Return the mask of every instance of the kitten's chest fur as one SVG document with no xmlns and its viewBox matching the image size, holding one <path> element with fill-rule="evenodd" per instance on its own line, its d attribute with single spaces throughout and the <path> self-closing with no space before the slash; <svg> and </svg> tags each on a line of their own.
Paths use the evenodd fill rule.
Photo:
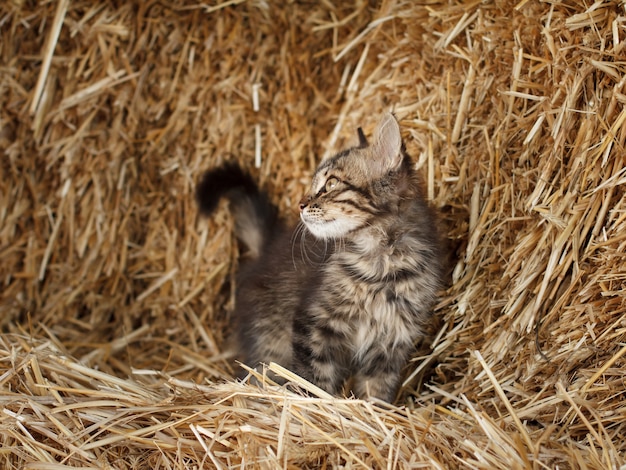
<svg viewBox="0 0 626 470">
<path fill-rule="evenodd" d="M 387 350 L 410 344 L 419 336 L 429 313 L 424 307 L 431 302 L 427 294 L 434 289 L 429 279 L 432 275 L 426 268 L 429 260 L 420 251 L 423 245 L 419 240 L 408 237 L 394 242 L 373 238 L 369 243 L 351 244 L 333 253 L 319 269 L 318 282 L 311 292 L 304 292 L 302 301 L 305 307 L 300 313 L 309 316 L 313 323 L 327 326 L 345 334 L 345 352 L 351 355 L 350 361 L 357 361 L 373 348 Z"/>
<path fill-rule="evenodd" d="M 323 271 L 323 280 L 316 294 L 320 299 L 312 304 L 309 314 L 323 320 L 326 313 L 317 311 L 316 303 L 331 305 L 332 317 L 326 320 L 334 323 L 337 329 L 342 322 L 346 331 L 346 352 L 352 355 L 352 360 L 360 357 L 376 343 L 383 345 L 393 345 L 394 343 L 411 341 L 413 328 L 410 320 L 399 311 L 397 286 L 384 280 L 374 268 L 375 264 L 359 258 L 353 254 L 342 253 L 331 259 Z"/>
</svg>

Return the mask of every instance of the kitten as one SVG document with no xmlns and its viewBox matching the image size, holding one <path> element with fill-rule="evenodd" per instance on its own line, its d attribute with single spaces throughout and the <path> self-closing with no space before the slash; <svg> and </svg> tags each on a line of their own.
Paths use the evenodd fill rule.
<svg viewBox="0 0 626 470">
<path fill-rule="evenodd" d="M 240 267 L 234 316 L 236 340 L 242 362 L 252 366 L 273 361 L 290 369 L 332 394 L 340 394 L 347 379 L 352 379 L 354 395 L 361 398 L 375 397 L 388 401 L 393 401 L 399 384 L 401 370 L 414 350 L 415 341 L 423 338 L 432 319 L 431 309 L 442 283 L 441 245 L 433 214 L 422 195 L 414 166 L 404 149 L 398 124 L 393 114 L 385 114 L 380 122 L 370 146 L 359 128 L 359 146 L 347 149 L 321 163 L 314 174 L 310 188 L 299 204 L 301 222 L 293 232 L 284 227 L 268 197 L 240 167 L 231 164 L 206 172 L 197 189 L 197 197 L 202 213 L 211 214 L 221 197 L 229 198 L 234 213 L 236 235 L 248 251 Z"/>
</svg>

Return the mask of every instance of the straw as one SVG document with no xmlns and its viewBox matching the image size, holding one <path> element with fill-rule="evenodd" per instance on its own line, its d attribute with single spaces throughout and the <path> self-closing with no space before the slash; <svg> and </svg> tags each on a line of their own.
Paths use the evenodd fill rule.
<svg viewBox="0 0 626 470">
<path fill-rule="evenodd" d="M 144 469 L 234 468 L 554 468 L 619 469 L 626 465 L 624 378 L 626 363 L 626 120 L 626 18 L 623 2 L 485 2 L 481 1 L 281 2 L 95 2 L 62 0 L 51 2 L 0 2 L 0 403 L 0 467 L 17 469 L 104 468 Z M 439 227 L 448 248 L 449 281 L 436 306 L 432 330 L 406 366 L 396 401 L 391 404 L 330 395 L 279 364 L 267 364 L 239 381 L 229 340 L 239 254 L 227 203 L 209 217 L 199 216 L 193 193 L 202 172 L 232 160 L 251 170 L 287 222 L 297 221 L 296 207 L 319 161 L 356 142 L 358 126 L 370 137 L 381 114 L 391 110 L 398 116 L 406 149 L 423 177 L 424 192 L 439 214 Z"/>
</svg>

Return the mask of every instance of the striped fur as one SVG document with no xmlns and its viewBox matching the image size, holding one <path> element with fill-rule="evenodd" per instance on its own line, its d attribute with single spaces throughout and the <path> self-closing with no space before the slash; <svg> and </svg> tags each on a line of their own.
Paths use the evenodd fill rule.
<svg viewBox="0 0 626 470">
<path fill-rule="evenodd" d="M 382 118 L 371 145 L 359 133 L 361 144 L 321 163 L 314 175 L 310 189 L 300 202 L 301 223 L 294 232 L 282 229 L 250 209 L 256 207 L 263 214 L 274 214 L 266 206 L 268 199 L 237 169 L 242 184 L 231 184 L 239 190 L 216 187 L 210 198 L 230 197 L 240 209 L 235 215 L 237 228 L 257 226 L 256 232 L 264 234 L 261 246 L 248 248 L 259 256 L 241 265 L 234 318 L 241 360 L 252 366 L 273 361 L 280 363 L 333 394 L 340 394 L 347 380 L 352 378 L 354 394 L 359 397 L 375 397 L 389 401 L 393 400 L 398 386 L 400 373 L 413 351 L 415 342 L 422 338 L 432 317 L 431 309 L 442 282 L 441 250 L 433 214 L 421 194 L 417 175 L 403 149 L 398 123 L 390 113 Z M 239 232 L 239 240 L 259 239 Z M 204 181 L 211 180 L 210 171 Z"/>
</svg>

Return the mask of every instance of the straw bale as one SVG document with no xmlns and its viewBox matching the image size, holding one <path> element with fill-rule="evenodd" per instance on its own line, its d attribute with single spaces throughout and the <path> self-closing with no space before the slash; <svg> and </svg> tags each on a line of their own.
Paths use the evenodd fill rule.
<svg viewBox="0 0 626 470">
<path fill-rule="evenodd" d="M 626 10 L 622 1 L 570 2 L 480 2 L 385 0 L 378 2 L 268 2 L 261 0 L 213 2 L 91 2 L 79 0 L 28 2 L 13 0 L 0 4 L 0 403 L 0 462 L 3 468 L 56 469 L 70 467 L 95 468 L 626 468 L 626 89 Z M 442 321 L 429 348 L 410 363 L 400 398 L 395 405 L 332 397 L 276 365 L 268 366 L 291 382 L 280 388 L 261 375 L 255 381 L 233 382 L 227 343 L 237 250 L 227 209 L 208 219 L 198 217 L 192 196 L 201 172 L 231 158 L 252 169 L 288 219 L 320 158 L 355 140 L 358 125 L 370 132 L 381 112 L 393 108 L 401 122 L 408 151 L 417 158 L 430 199 L 439 210 L 451 253 L 451 280 L 436 310 Z"/>
</svg>

